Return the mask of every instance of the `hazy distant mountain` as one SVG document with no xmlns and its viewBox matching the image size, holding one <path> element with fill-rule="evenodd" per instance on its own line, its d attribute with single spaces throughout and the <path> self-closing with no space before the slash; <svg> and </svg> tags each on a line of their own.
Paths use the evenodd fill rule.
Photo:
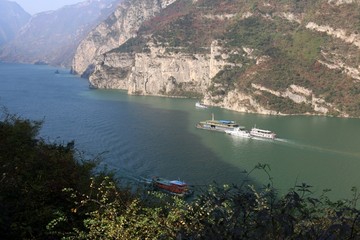
<svg viewBox="0 0 360 240">
<path fill-rule="evenodd" d="M 33 16 L 23 28 L 19 31 L 14 40 L 5 45 L 0 51 L 0 60 L 11 62 L 33 63 L 42 62 L 54 65 L 70 66 L 71 59 L 72 59 L 76 48 L 78 44 L 90 30 L 107 17 L 110 13 L 114 11 L 119 0 L 89 0 L 84 2 L 63 7 L 58 10 L 39 13 Z"/>
<path fill-rule="evenodd" d="M 15 35 L 22 26 L 27 23 L 31 16 L 31 15 L 24 11 L 17 3 L 8 1 L 6 0 L 0 0 L 0 45 L 1 45 L 11 40 L 15 37 Z"/>
</svg>

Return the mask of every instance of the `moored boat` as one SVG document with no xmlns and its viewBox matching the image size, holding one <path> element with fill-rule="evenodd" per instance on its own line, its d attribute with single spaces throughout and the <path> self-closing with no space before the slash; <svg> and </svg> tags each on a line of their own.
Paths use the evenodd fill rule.
<svg viewBox="0 0 360 240">
<path fill-rule="evenodd" d="M 215 121 L 214 116 L 212 113 L 212 119 L 199 122 L 196 126 L 198 128 L 208 130 L 224 132 L 228 130 L 232 131 L 239 127 L 239 126 L 235 121 L 229 120 L 216 120 Z"/>
<path fill-rule="evenodd" d="M 252 137 L 250 133 L 245 129 L 245 127 L 240 126 L 238 127 L 233 130 L 226 130 L 225 132 L 228 134 L 235 136 L 247 138 L 251 138 Z"/>
<path fill-rule="evenodd" d="M 178 180 L 170 180 L 158 177 L 153 177 L 152 182 L 153 186 L 158 189 L 164 191 L 168 193 L 182 197 L 186 197 L 192 194 L 193 192 L 193 190 L 191 190 L 188 184 L 182 181 Z"/>
<path fill-rule="evenodd" d="M 89 89 L 96 89 L 98 88 L 94 85 L 90 83 L 89 84 Z"/>
<path fill-rule="evenodd" d="M 203 103 L 197 102 L 195 104 L 196 108 L 202 108 L 204 109 L 209 108 L 207 106 L 202 104 Z"/>
<path fill-rule="evenodd" d="M 268 130 L 260 129 L 255 127 L 251 129 L 250 134 L 255 137 L 258 137 L 270 139 L 275 139 L 276 135 L 274 132 Z"/>
</svg>

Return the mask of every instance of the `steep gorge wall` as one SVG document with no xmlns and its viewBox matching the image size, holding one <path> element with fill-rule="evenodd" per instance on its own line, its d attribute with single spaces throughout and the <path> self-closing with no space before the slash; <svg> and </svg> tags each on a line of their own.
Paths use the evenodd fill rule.
<svg viewBox="0 0 360 240">
<path fill-rule="evenodd" d="M 116 8 L 117 4 L 120 0 L 91 0 L 81 3 L 65 6 L 57 10 L 38 13 L 31 17 L 23 27 L 17 33 L 15 37 L 0 49 L 0 60 L 8 62 L 27 63 L 45 63 L 56 66 L 63 66 L 69 68 L 72 63 L 76 48 L 81 41 L 95 26 L 107 18 Z M 19 13 L 13 13 L 13 22 L 16 18 Z M 2 11 L 6 11 L 6 9 L 0 9 L 0 15 L 2 15 Z"/>
<path fill-rule="evenodd" d="M 90 32 L 88 36 L 78 45 L 72 65 L 72 72 L 81 75 L 88 76 L 93 71 L 95 58 L 100 55 L 113 49 L 118 47 L 129 39 L 136 36 L 137 31 L 143 22 L 155 16 L 162 9 L 166 7 L 176 0 L 135 0 L 131 1 L 126 1 L 122 3 L 108 19 L 103 22 Z"/>
<path fill-rule="evenodd" d="M 109 20 L 98 27 L 80 49 L 84 53 L 78 55 L 79 59 L 74 60 L 74 71 L 81 73 L 89 66 L 93 66 L 89 80 L 92 86 L 98 88 L 109 88 L 126 90 L 130 94 L 174 96 L 189 96 L 202 97 L 206 104 L 243 112 L 253 112 L 265 114 L 284 114 L 284 112 L 275 110 L 263 103 L 259 102 L 257 96 L 269 94 L 274 97 L 286 99 L 298 105 L 306 105 L 310 111 L 302 114 L 336 115 L 346 117 L 350 116 L 344 110 L 331 103 L 325 101 L 326 97 L 317 94 L 311 89 L 294 83 L 285 89 L 273 89 L 254 83 L 248 85 L 246 90 L 238 87 L 227 92 L 222 96 L 214 96 L 209 92 L 209 88 L 213 83 L 213 79 L 226 66 L 231 68 L 235 65 L 229 61 L 226 53 L 232 52 L 222 48 L 222 44 L 215 40 L 210 46 L 204 46 L 208 53 L 200 54 L 188 54 L 184 52 L 171 50 L 157 46 L 150 41 L 146 43 L 146 51 L 134 53 L 128 53 L 117 51 L 107 51 L 119 46 L 128 39 L 136 35 L 136 30 L 141 26 L 141 21 L 135 21 L 137 14 L 148 12 L 147 19 L 162 9 L 155 4 L 151 5 L 145 5 L 140 4 L 133 8 L 127 5 L 119 8 L 113 22 L 114 28 L 109 30 L 105 24 L 109 24 Z M 356 65 L 356 61 L 347 61 L 349 55 L 355 55 L 351 58 L 356 59 L 356 55 L 359 50 L 359 35 L 350 29 L 317 23 L 312 18 L 310 22 L 303 13 L 281 12 L 274 12 L 272 16 L 264 15 L 263 17 L 270 21 L 275 21 L 274 17 L 279 17 L 309 31 L 325 33 L 338 42 L 343 42 L 346 47 L 354 47 L 355 51 L 343 52 L 330 52 L 331 48 L 324 46 L 321 52 L 321 58 L 315 61 L 329 69 L 338 69 L 348 76 L 350 81 L 358 82 L 360 66 Z M 254 74 L 273 59 L 266 55 L 258 56 L 252 54 L 258 51 L 244 46 L 239 48 L 238 54 L 243 54 L 244 58 L 251 59 L 256 61 Z M 357 1 L 328 1 L 331 5 L 358 4 Z M 246 12 L 240 19 L 253 17 L 253 13 Z M 214 15 L 204 15 L 205 18 L 214 19 Z M 173 2 L 168 0 L 162 7 Z M 243 67 L 240 62 L 236 67 Z M 219 90 L 221 86 L 214 84 Z M 232 14 L 229 18 L 235 17 Z M 75 63 L 80 59 L 79 63 Z"/>
<path fill-rule="evenodd" d="M 89 79 L 91 85 L 100 88 L 113 88 L 127 90 L 129 94 L 156 95 L 182 95 L 188 93 L 192 93 L 205 94 L 211 79 L 209 75 L 214 68 L 218 69 L 213 55 L 209 54 L 194 54 L 196 55 L 181 53 L 165 53 L 165 48 L 150 47 L 150 53 L 137 53 L 133 54 L 127 53 L 110 53 L 102 55 L 97 58 L 95 70 Z"/>
</svg>

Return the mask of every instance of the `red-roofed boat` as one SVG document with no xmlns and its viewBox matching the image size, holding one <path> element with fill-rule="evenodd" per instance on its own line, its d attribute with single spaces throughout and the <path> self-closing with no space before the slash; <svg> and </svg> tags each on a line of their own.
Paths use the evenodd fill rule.
<svg viewBox="0 0 360 240">
<path fill-rule="evenodd" d="M 163 178 L 157 177 L 153 177 L 152 182 L 154 187 L 160 190 L 164 191 L 168 193 L 182 197 L 185 197 L 190 195 L 194 193 L 193 192 L 190 188 L 188 184 L 182 181 L 178 180 L 168 180 Z"/>
</svg>

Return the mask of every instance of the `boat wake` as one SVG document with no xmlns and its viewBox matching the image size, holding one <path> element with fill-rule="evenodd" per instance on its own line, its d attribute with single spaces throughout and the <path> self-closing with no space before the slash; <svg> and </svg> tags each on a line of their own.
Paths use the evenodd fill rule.
<svg viewBox="0 0 360 240">
<path fill-rule="evenodd" d="M 150 184 L 154 181 L 150 178 L 138 177 L 137 180 L 139 183 Z"/>
<path fill-rule="evenodd" d="M 291 141 L 287 139 L 279 138 L 275 138 L 273 141 L 281 142 L 286 143 L 291 143 Z"/>
<path fill-rule="evenodd" d="M 286 139 L 277 138 L 273 140 L 273 141 L 290 147 L 302 149 L 308 149 L 313 151 L 326 152 L 336 154 L 352 156 L 359 157 L 360 155 L 360 154 L 352 153 L 344 151 L 334 149 L 318 146 L 313 145 L 309 145 L 294 141 Z"/>
</svg>

